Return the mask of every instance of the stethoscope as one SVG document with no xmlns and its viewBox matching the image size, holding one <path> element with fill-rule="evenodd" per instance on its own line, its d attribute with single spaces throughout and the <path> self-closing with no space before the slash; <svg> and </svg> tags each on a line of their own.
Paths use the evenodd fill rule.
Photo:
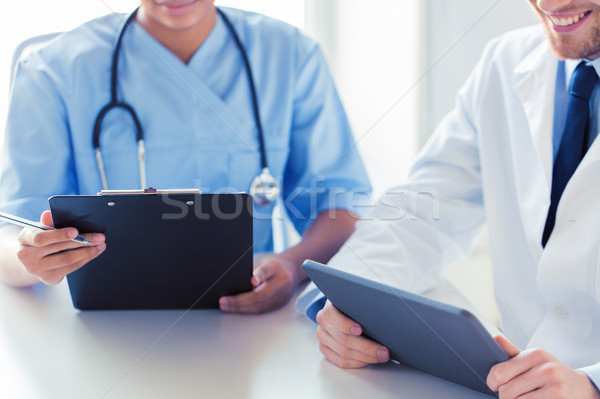
<svg viewBox="0 0 600 399">
<path fill-rule="evenodd" d="M 106 174 L 100 147 L 101 124 L 104 118 L 113 109 L 121 108 L 129 114 L 135 125 L 138 157 L 140 185 L 142 189 L 146 188 L 145 146 L 143 132 L 139 119 L 133 107 L 125 102 L 117 101 L 118 61 L 123 37 L 126 30 L 137 14 L 137 8 L 126 20 L 121 30 L 112 56 L 111 77 L 111 100 L 99 112 L 94 125 L 93 136 L 93 146 L 104 191 L 108 189 Z M 280 190 L 279 182 L 271 175 L 268 167 L 263 132 L 255 86 L 251 67 L 245 50 L 232 24 L 223 11 L 217 8 L 218 12 L 231 33 L 243 59 L 251 92 L 255 123 L 257 127 L 261 161 L 262 172 L 253 179 L 250 186 L 250 193 L 257 205 L 265 206 L 275 202 L 279 196 Z"/>
</svg>

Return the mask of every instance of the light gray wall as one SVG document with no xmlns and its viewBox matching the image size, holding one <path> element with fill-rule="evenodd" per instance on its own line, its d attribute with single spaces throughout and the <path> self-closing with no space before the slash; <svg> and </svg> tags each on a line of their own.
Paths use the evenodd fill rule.
<svg viewBox="0 0 600 399">
<path fill-rule="evenodd" d="M 538 22 L 528 0 L 425 0 L 425 6 L 423 10 L 424 30 L 423 72 L 428 70 L 422 105 L 422 117 L 421 142 L 425 141 L 446 113 L 453 107 L 455 95 L 460 88 L 479 59 L 487 41 L 511 29 L 530 25 Z"/>
<path fill-rule="evenodd" d="M 319 42 L 327 60 L 354 133 L 358 149 L 362 156 L 376 196 L 391 186 L 396 185 L 408 169 L 419 147 L 417 139 L 418 125 L 417 120 L 420 89 L 416 83 L 422 62 L 418 59 L 421 53 L 421 25 L 419 17 L 423 0 L 313 0 L 305 0 L 305 30 Z"/>
<path fill-rule="evenodd" d="M 443 116 L 453 108 L 455 96 L 480 57 L 485 44 L 492 38 L 512 29 L 538 23 L 527 0 L 370 0 L 305 0 L 305 30 L 319 42 L 327 59 L 353 128 L 361 152 L 376 191 L 398 183 L 408 170 L 417 152 L 429 137 Z"/>
</svg>

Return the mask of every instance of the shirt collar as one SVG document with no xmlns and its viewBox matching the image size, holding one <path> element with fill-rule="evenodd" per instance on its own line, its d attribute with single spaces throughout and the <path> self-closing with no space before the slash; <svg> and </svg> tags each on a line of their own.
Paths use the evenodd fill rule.
<svg viewBox="0 0 600 399">
<path fill-rule="evenodd" d="M 569 59 L 565 61 L 565 80 L 568 89 L 569 84 L 572 74 L 579 63 L 583 61 L 588 65 L 592 65 L 595 69 L 597 74 L 600 76 L 600 58 L 596 58 L 596 59 L 592 61 L 580 59 L 579 60 L 573 59 Z"/>
</svg>

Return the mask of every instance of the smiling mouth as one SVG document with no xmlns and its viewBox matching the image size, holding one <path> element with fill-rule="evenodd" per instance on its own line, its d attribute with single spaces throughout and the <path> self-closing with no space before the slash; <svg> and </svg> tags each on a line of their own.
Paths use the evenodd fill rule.
<svg viewBox="0 0 600 399">
<path fill-rule="evenodd" d="M 548 15 L 549 19 L 551 20 L 553 24 L 557 26 L 566 27 L 575 24 L 585 17 L 591 13 L 591 11 L 586 11 L 579 14 L 567 16 L 556 16 Z"/>
<path fill-rule="evenodd" d="M 197 1 L 195 0 L 190 0 L 181 2 L 171 1 L 159 1 L 153 0 L 154 4 L 159 6 L 174 7 L 174 8 L 187 6 Z"/>
</svg>

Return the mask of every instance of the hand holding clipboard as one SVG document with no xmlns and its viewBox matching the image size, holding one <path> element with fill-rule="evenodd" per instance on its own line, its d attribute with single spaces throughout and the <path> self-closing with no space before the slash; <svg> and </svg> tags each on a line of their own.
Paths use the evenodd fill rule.
<svg viewBox="0 0 600 399">
<path fill-rule="evenodd" d="M 0 218 L 13 224 L 28 228 L 27 230 L 23 230 L 19 236 L 19 241 L 21 248 L 18 253 L 19 259 L 28 273 L 47 284 L 56 284 L 63 280 L 66 275 L 78 269 L 102 253 L 106 248 L 104 234 L 87 234 L 81 237 L 76 229 L 71 227 L 62 229 L 54 229 L 51 214 L 47 211 L 42 214 L 41 224 L 4 213 L 0 213 Z"/>
<path fill-rule="evenodd" d="M 49 202 L 55 227 L 75 227 L 81 232 L 103 232 L 106 236 L 107 248 L 103 254 L 67 276 L 70 291 L 74 306 L 82 310 L 155 309 L 187 309 L 218 308 L 218 298 L 251 290 L 253 251 L 253 197 L 243 193 L 225 193 L 203 194 L 198 190 L 179 189 L 169 190 L 145 189 L 147 190 L 103 191 L 97 195 L 67 195 L 50 197 Z"/>
<path fill-rule="evenodd" d="M 23 227 L 32 227 L 43 230 L 57 230 L 53 227 L 45 225 L 13 215 L 8 214 L 0 211 L 0 218 L 9 223 Z M 71 240 L 77 242 L 81 244 L 92 244 L 89 240 L 79 235 L 78 235 Z"/>
</svg>

